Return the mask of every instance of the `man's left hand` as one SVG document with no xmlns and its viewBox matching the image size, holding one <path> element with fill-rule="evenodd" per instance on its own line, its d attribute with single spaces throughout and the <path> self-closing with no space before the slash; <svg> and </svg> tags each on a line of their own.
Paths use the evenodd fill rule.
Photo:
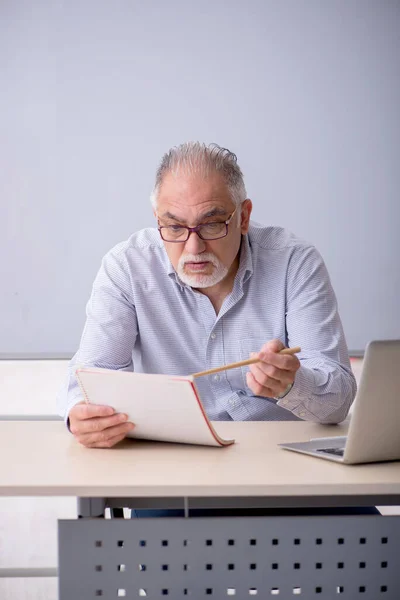
<svg viewBox="0 0 400 600">
<path fill-rule="evenodd" d="M 255 395 L 265 397 L 275 398 L 284 393 L 290 384 L 293 384 L 297 370 L 300 368 L 300 360 L 294 355 L 282 355 L 278 353 L 285 347 L 280 340 L 272 340 L 263 345 L 258 355 L 260 362 L 250 365 L 250 371 L 246 374 L 247 385 Z M 257 353 L 252 353 L 252 357 L 257 357 Z"/>
</svg>

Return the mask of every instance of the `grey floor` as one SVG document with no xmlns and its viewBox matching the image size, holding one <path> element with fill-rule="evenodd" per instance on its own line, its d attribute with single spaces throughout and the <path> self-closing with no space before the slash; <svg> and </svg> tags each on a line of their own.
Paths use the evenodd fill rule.
<svg viewBox="0 0 400 600">
<path fill-rule="evenodd" d="M 76 502 L 74 498 L 18 498 L 0 497 L 0 568 L 8 568 L 57 567 L 57 518 L 74 518 L 76 514 Z M 54 401 L 56 392 L 65 372 L 66 361 L 0 361 L 0 415 L 11 414 L 55 414 Z M 0 578 L 0 600 L 57 600 L 57 578 Z M 400 514 L 400 507 L 387 509 L 379 508 L 383 514 Z M 352 366 L 358 380 L 362 361 L 353 361 Z"/>
</svg>

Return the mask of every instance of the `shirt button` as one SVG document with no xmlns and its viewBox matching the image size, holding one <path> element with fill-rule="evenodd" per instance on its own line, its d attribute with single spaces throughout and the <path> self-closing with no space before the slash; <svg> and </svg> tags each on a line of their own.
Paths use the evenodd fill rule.
<svg viewBox="0 0 400 600">
<path fill-rule="evenodd" d="M 304 412 L 306 411 L 300 411 L 299 415 L 300 417 L 304 417 L 306 413 Z"/>
<path fill-rule="evenodd" d="M 217 382 L 220 381 L 220 376 L 217 374 L 215 374 L 213 378 L 213 380 Z"/>
<path fill-rule="evenodd" d="M 281 402 L 281 404 L 287 404 L 288 400 L 287 399 L 283 399 L 279 402 Z"/>
<path fill-rule="evenodd" d="M 230 406 L 235 407 L 236 405 L 237 404 L 235 399 L 230 399 L 229 402 Z"/>
<path fill-rule="evenodd" d="M 210 339 L 215 339 L 216 337 L 216 335 L 213 331 L 210 336 L 212 338 Z"/>
</svg>

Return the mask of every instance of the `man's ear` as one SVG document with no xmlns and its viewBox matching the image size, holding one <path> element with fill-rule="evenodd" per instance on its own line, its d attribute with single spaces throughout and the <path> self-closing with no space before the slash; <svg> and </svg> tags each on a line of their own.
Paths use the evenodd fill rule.
<svg viewBox="0 0 400 600">
<path fill-rule="evenodd" d="M 246 199 L 243 203 L 241 209 L 241 233 L 245 235 L 248 231 L 250 222 L 250 217 L 252 210 L 252 202 L 250 199 Z"/>
</svg>

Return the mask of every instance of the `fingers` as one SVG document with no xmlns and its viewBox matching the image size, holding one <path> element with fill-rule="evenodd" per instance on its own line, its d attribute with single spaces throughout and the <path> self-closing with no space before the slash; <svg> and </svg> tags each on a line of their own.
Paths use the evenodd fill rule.
<svg viewBox="0 0 400 600">
<path fill-rule="evenodd" d="M 114 446 L 120 442 L 126 437 L 126 433 L 125 433 L 113 437 L 104 442 L 96 442 L 91 444 L 85 447 L 94 448 L 110 448 Z"/>
<path fill-rule="evenodd" d="M 250 369 L 256 377 L 257 372 L 262 371 L 267 376 L 279 381 L 280 380 L 288 375 L 288 371 L 277 367 L 267 362 L 264 362 L 265 355 L 262 353 L 258 353 L 259 362 L 252 365 L 250 365 Z M 257 354 L 254 355 L 257 357 Z"/>
<path fill-rule="evenodd" d="M 91 433 L 101 432 L 101 431 L 127 421 L 127 415 L 122 413 L 118 413 L 108 417 L 94 417 L 81 420 L 73 419 L 70 418 L 70 430 L 75 435 L 79 435 Z"/>
<path fill-rule="evenodd" d="M 274 386 L 272 387 L 263 385 L 256 380 L 253 374 L 250 371 L 246 373 L 246 383 L 253 393 L 257 396 L 274 398 L 282 392 L 276 392 L 277 386 L 274 384 L 268 384 Z"/>
<path fill-rule="evenodd" d="M 87 447 L 97 447 L 108 448 L 113 446 L 123 439 L 134 427 L 133 423 L 127 422 L 128 416 L 122 413 L 115 413 L 113 407 L 83 403 L 74 406 L 69 413 L 70 425 L 70 429 L 79 443 Z"/>
<path fill-rule="evenodd" d="M 127 434 L 130 431 L 134 428 L 134 424 L 130 422 L 126 422 L 116 426 L 107 428 L 93 433 L 76 434 L 76 438 L 78 442 L 87 447 L 102 447 L 104 448 L 111 447 L 123 439 Z"/>
<path fill-rule="evenodd" d="M 280 340 L 274 339 L 263 345 L 258 355 L 260 359 L 263 363 L 267 363 L 281 369 L 296 372 L 300 366 L 300 362 L 296 355 L 280 354 L 280 351 L 285 348 L 284 344 Z M 257 356 L 256 352 L 251 355 Z"/>
<path fill-rule="evenodd" d="M 286 348 L 285 347 L 281 340 L 277 339 L 273 339 L 265 343 L 261 349 L 261 352 L 268 352 L 279 353 L 282 349 Z"/>
<path fill-rule="evenodd" d="M 100 417 L 109 416 L 115 413 L 113 407 L 94 404 L 82 402 L 75 405 L 71 410 L 69 414 L 70 422 L 72 417 L 72 419 L 81 420 L 90 419 L 94 417 Z"/>
<path fill-rule="evenodd" d="M 278 369 L 271 365 L 263 363 L 257 363 L 250 366 L 250 370 L 255 380 L 261 385 L 274 389 L 278 387 L 282 387 L 285 389 L 293 380 L 293 374 L 289 371 Z"/>
<path fill-rule="evenodd" d="M 292 371 L 296 371 L 300 366 L 300 361 L 296 356 L 292 355 L 282 355 L 278 353 L 269 351 L 263 351 L 259 353 L 259 357 L 263 363 L 267 363 L 276 367 L 283 370 Z"/>
<path fill-rule="evenodd" d="M 295 375 L 300 366 L 300 362 L 296 356 L 292 355 L 280 355 L 279 353 L 284 347 L 283 343 L 279 340 L 272 340 L 263 346 L 259 353 L 252 353 L 252 356 L 260 358 L 258 362 L 250 366 L 250 370 L 246 375 L 246 381 L 249 388 L 257 395 L 265 397 L 276 397 L 282 393 L 287 389 L 288 385 L 294 382 Z"/>
</svg>

